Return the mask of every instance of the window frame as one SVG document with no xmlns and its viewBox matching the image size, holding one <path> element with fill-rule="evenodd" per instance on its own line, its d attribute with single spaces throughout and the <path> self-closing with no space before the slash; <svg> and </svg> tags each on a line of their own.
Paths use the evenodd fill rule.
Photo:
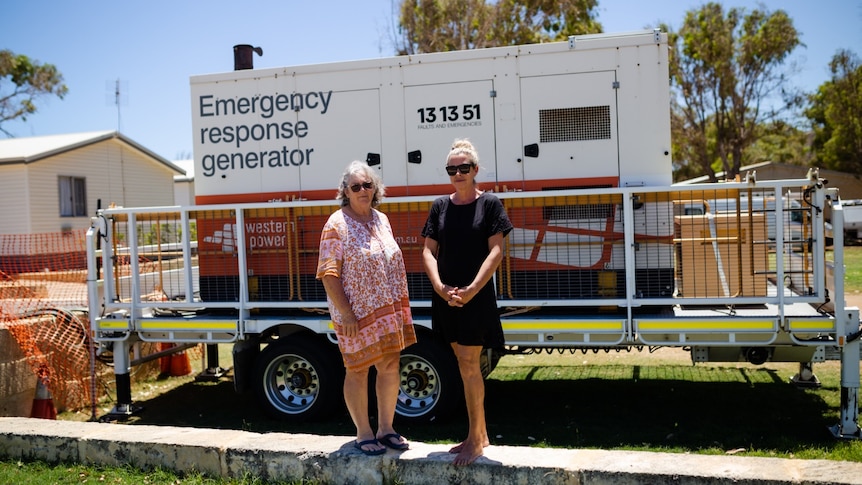
<svg viewBox="0 0 862 485">
<path fill-rule="evenodd" d="M 58 175 L 58 185 L 59 211 L 60 217 L 84 217 L 88 216 L 87 207 L 86 177 Z"/>
</svg>

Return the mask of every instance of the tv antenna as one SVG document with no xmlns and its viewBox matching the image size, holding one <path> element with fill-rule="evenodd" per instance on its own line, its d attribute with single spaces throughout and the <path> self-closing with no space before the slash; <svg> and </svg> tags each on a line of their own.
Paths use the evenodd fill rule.
<svg viewBox="0 0 862 485">
<path fill-rule="evenodd" d="M 118 79 L 106 82 L 106 104 L 115 106 L 117 111 L 117 131 L 121 133 L 121 106 L 128 106 L 128 82 Z"/>
</svg>

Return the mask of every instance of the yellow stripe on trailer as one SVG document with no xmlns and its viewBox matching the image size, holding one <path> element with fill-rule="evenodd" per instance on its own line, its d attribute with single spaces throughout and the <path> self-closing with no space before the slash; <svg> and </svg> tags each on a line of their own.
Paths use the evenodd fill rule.
<svg viewBox="0 0 862 485">
<path fill-rule="evenodd" d="M 114 331 L 123 330 L 129 330 L 129 322 L 126 320 L 99 320 L 97 324 L 98 326 L 98 330 L 110 330 Z"/>
<path fill-rule="evenodd" d="M 736 332 L 772 332 L 777 328 L 776 319 L 687 319 L 651 320 L 636 320 L 636 328 L 641 332 L 696 332 L 713 331 Z"/>
<path fill-rule="evenodd" d="M 835 326 L 836 322 L 830 318 L 822 318 L 812 317 L 806 318 L 787 318 L 788 331 L 793 332 L 832 332 L 836 330 Z"/>
<path fill-rule="evenodd" d="M 186 320 L 171 320 L 159 319 L 157 320 L 139 320 L 139 324 L 140 330 L 152 331 L 157 330 L 173 331 L 177 330 L 216 331 L 225 331 L 232 332 L 238 330 L 238 321 L 206 321 L 196 320 L 192 321 Z"/>
<path fill-rule="evenodd" d="M 564 332 L 609 332 L 613 331 L 618 332 L 622 332 L 624 327 L 624 320 L 594 320 L 582 321 L 556 320 L 531 320 L 529 321 L 504 321 L 502 324 L 504 332 L 530 331 L 533 332 L 540 331 L 545 332 L 549 331 Z"/>
</svg>

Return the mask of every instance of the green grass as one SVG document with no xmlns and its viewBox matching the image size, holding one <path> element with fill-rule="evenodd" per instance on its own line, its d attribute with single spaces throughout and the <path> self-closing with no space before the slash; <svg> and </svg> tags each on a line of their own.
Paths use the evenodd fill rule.
<svg viewBox="0 0 862 485">
<path fill-rule="evenodd" d="M 143 484 L 156 485 L 257 485 L 281 483 L 289 485 L 311 484 L 316 482 L 301 481 L 293 482 L 265 482 L 253 476 L 235 480 L 208 477 L 198 474 L 180 475 L 164 470 L 144 471 L 130 467 L 103 467 L 74 464 L 59 464 L 51 465 L 40 462 L 23 462 L 18 460 L 0 459 L 0 484 L 37 485 L 70 483 L 85 484 L 118 484 L 139 485 Z"/>
<path fill-rule="evenodd" d="M 679 453 L 721 454 L 740 449 L 748 456 L 862 461 L 862 443 L 835 441 L 827 428 L 838 422 L 840 391 L 837 362 L 814 366 L 822 385 L 820 389 L 798 389 L 786 383 L 796 370 L 793 364 L 771 364 L 756 366 L 745 364 L 649 364 L 644 356 L 621 356 L 618 363 L 601 364 L 598 357 L 589 353 L 581 356 L 588 363 L 575 365 L 515 365 L 498 367 L 489 381 L 489 395 L 497 387 L 519 387 L 527 395 L 542 397 L 535 400 L 523 400 L 517 412 L 537 419 L 531 427 L 519 425 L 513 412 L 506 421 L 494 420 L 496 433 L 517 444 L 545 446 L 674 452 Z M 489 422 L 496 411 L 489 406 Z M 624 360 L 639 360 L 643 362 L 628 364 Z M 533 380 L 531 385 L 513 383 Z M 530 430 L 526 437 L 521 430 Z"/>
<path fill-rule="evenodd" d="M 844 248 L 845 284 L 845 290 L 848 292 L 858 292 L 862 291 L 862 246 L 849 246 Z M 830 251 L 827 255 L 828 260 L 833 260 L 832 253 Z"/>
</svg>

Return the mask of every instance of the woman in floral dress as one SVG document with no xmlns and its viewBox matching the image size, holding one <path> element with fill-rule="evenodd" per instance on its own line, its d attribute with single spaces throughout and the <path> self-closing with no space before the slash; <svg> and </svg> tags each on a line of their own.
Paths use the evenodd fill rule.
<svg viewBox="0 0 862 485">
<path fill-rule="evenodd" d="M 416 342 L 409 301 L 405 266 L 401 250 L 395 239 L 387 216 L 375 208 L 385 195 L 385 188 L 377 173 L 364 162 L 351 162 L 343 174 L 336 198 L 342 201 L 341 208 L 330 216 L 322 231 L 317 278 L 322 280 L 345 368 L 344 398 L 357 432 L 355 447 L 367 455 L 383 454 L 388 448 L 403 450 L 409 447 L 408 442 L 394 430 L 393 423 L 399 387 L 400 351 Z M 378 427 L 376 433 L 372 430 L 368 413 L 368 376 L 371 365 L 377 369 L 376 388 Z"/>
</svg>

